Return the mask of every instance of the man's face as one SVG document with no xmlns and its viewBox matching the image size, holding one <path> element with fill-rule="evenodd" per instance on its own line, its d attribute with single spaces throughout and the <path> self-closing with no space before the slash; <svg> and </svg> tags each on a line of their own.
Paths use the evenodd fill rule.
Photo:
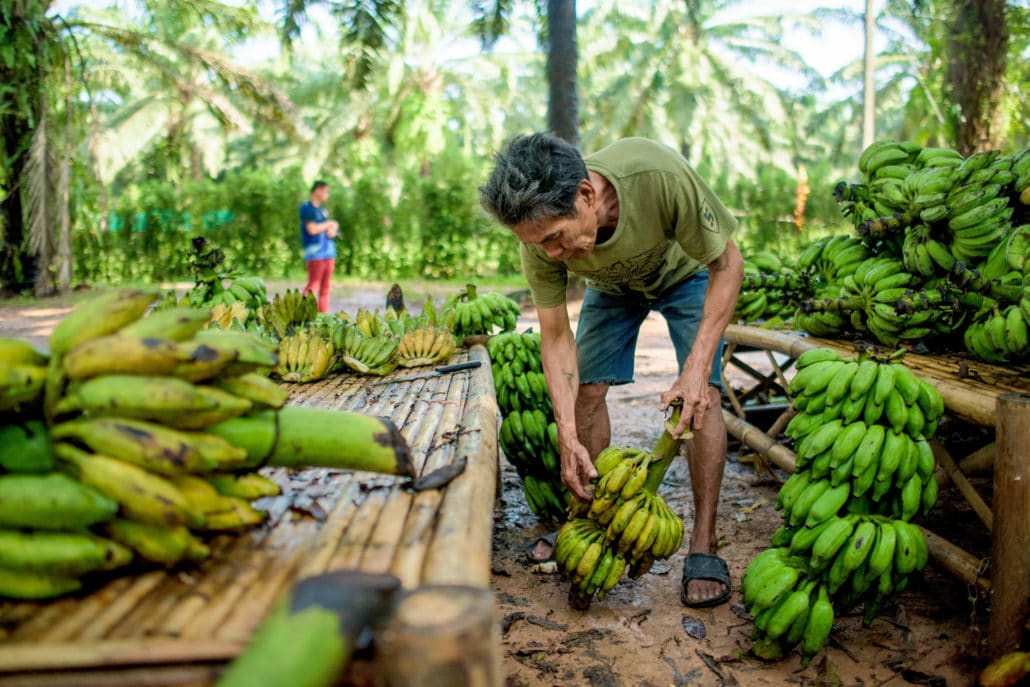
<svg viewBox="0 0 1030 687">
<path fill-rule="evenodd" d="M 575 216 L 524 222 L 510 227 L 520 240 L 525 243 L 538 245 L 549 257 L 564 261 L 585 258 L 593 249 L 596 241 L 598 225 L 594 200 L 596 196 L 588 182 L 583 181 L 577 194 L 575 206 L 576 212 Z"/>
<path fill-rule="evenodd" d="M 314 195 L 315 199 L 321 204 L 324 204 L 328 200 L 330 195 L 328 186 L 322 186 L 315 190 Z"/>
</svg>

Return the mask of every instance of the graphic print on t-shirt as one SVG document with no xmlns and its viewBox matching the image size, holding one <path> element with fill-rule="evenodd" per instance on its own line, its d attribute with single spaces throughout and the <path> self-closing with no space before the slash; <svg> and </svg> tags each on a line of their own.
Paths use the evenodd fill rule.
<svg viewBox="0 0 1030 687">
<path fill-rule="evenodd" d="M 603 287 L 614 287 L 631 290 L 645 290 L 653 285 L 660 277 L 666 265 L 667 244 L 658 244 L 650 249 L 641 253 L 596 270 L 576 270 L 576 273 Z"/>
</svg>

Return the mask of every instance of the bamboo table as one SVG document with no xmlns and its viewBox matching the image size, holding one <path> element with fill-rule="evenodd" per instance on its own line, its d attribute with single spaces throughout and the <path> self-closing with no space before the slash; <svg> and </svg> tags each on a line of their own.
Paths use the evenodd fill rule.
<svg viewBox="0 0 1030 687">
<path fill-rule="evenodd" d="M 999 428 L 997 445 L 992 442 L 957 462 L 938 439 L 931 441 L 939 467 L 936 476 L 938 483 L 952 482 L 993 536 L 992 576 L 1004 581 L 1004 589 L 994 590 L 994 605 L 1007 611 L 1002 629 L 994 626 L 996 613 L 992 613 L 991 635 L 1011 639 L 1024 621 L 1008 612 L 1030 602 L 1030 523 L 1025 514 L 1030 511 L 1030 496 L 1024 475 L 1028 476 L 1027 446 L 1030 441 L 1030 366 L 995 366 L 962 354 L 927 355 L 909 351 L 903 358 L 908 367 L 939 390 L 949 415 L 981 426 Z M 726 331 L 727 350 L 723 360 L 730 360 L 738 347 L 766 350 L 774 369 L 770 375 L 753 374 L 758 385 L 786 387 L 786 372 L 798 355 L 814 347 L 828 347 L 839 351 L 843 357 L 856 357 L 859 348 L 852 342 L 804 336 L 797 333 L 730 324 Z M 765 433 L 745 420 L 740 397 L 734 391 L 729 396 L 734 412 L 723 410 L 729 433 L 766 459 L 790 473 L 796 468 L 793 451 L 775 441 L 794 412 L 788 408 Z M 931 555 L 945 569 L 963 581 L 991 594 L 992 583 L 984 577 L 984 563 L 940 536 L 924 529 Z M 966 477 L 967 473 L 991 471 L 997 459 L 999 468 L 994 473 L 995 496 L 991 509 Z M 1004 533 L 992 531 L 998 514 L 1005 523 Z M 782 365 L 771 354 L 772 350 L 789 357 Z"/>
<path fill-rule="evenodd" d="M 480 345 L 459 352 L 451 361 L 481 360 L 480 368 L 432 378 L 370 387 L 371 378 L 339 374 L 317 384 L 289 385 L 290 402 L 391 417 L 407 440 L 420 476 L 465 457 L 465 471 L 443 488 L 413 493 L 399 477 L 321 469 L 290 472 L 279 468 L 265 473 L 283 486 L 283 495 L 256 504 L 270 513 L 265 526 L 236 536 L 222 535 L 211 540 L 212 557 L 202 563 L 169 570 L 141 569 L 79 595 L 46 603 L 0 603 L 0 686 L 210 685 L 224 664 L 236 656 L 279 595 L 296 579 L 328 570 L 350 568 L 395 574 L 408 590 L 429 585 L 459 585 L 489 589 L 493 507 L 497 478 L 497 409 L 487 351 Z M 419 370 L 399 370 L 390 377 L 400 377 Z"/>
</svg>

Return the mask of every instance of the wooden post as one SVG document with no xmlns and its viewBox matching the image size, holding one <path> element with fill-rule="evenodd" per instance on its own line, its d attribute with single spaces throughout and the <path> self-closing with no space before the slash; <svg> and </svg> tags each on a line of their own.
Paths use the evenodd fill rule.
<svg viewBox="0 0 1030 687">
<path fill-rule="evenodd" d="M 991 510 L 986 504 L 975 489 L 962 472 L 959 467 L 940 441 L 935 438 L 929 441 L 936 459 L 942 470 L 937 472 L 935 478 L 939 485 L 943 485 L 950 479 L 956 488 L 967 501 L 989 531 L 993 529 L 993 515 Z"/>
<path fill-rule="evenodd" d="M 504 681 L 500 652 L 501 641 L 492 592 L 486 588 L 455 585 L 427 585 L 407 593 L 401 598 L 388 625 L 375 636 L 375 671 L 379 678 L 378 682 L 386 687 L 449 687 L 455 685 L 466 687 L 500 687 Z"/>
<path fill-rule="evenodd" d="M 998 449 L 994 472 L 992 563 L 991 569 L 992 587 L 991 613 L 988 630 L 988 652 L 995 657 L 1018 649 L 1023 628 L 1030 615 L 1030 448 L 1030 393 L 1007 393 L 998 396 L 996 414 L 996 443 Z"/>
<path fill-rule="evenodd" d="M 968 455 L 959 462 L 959 466 L 963 473 L 969 475 L 987 473 L 993 470 L 997 449 L 995 442 L 992 442 Z"/>
</svg>

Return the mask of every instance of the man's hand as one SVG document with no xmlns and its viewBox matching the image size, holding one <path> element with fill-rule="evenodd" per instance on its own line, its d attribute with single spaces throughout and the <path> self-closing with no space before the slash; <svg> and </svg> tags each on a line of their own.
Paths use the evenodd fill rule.
<svg viewBox="0 0 1030 687">
<path fill-rule="evenodd" d="M 696 370 L 686 367 L 683 374 L 676 380 L 670 389 L 662 394 L 660 398 L 661 403 L 660 408 L 664 412 L 674 400 L 680 399 L 683 404 L 680 421 L 673 433 L 673 438 L 678 438 L 689 429 L 698 430 L 702 429 L 703 419 L 711 404 L 708 380 L 710 373 L 703 370 Z"/>
<path fill-rule="evenodd" d="M 328 224 L 327 234 L 329 238 L 335 238 L 338 234 L 339 227 L 338 222 L 330 220 Z"/>
<path fill-rule="evenodd" d="M 588 488 L 590 481 L 597 477 L 597 472 L 585 447 L 579 442 L 578 438 L 574 437 L 570 440 L 559 439 L 561 458 L 561 475 L 563 481 L 576 497 L 583 501 L 588 502 L 592 501 L 592 493 Z"/>
</svg>

